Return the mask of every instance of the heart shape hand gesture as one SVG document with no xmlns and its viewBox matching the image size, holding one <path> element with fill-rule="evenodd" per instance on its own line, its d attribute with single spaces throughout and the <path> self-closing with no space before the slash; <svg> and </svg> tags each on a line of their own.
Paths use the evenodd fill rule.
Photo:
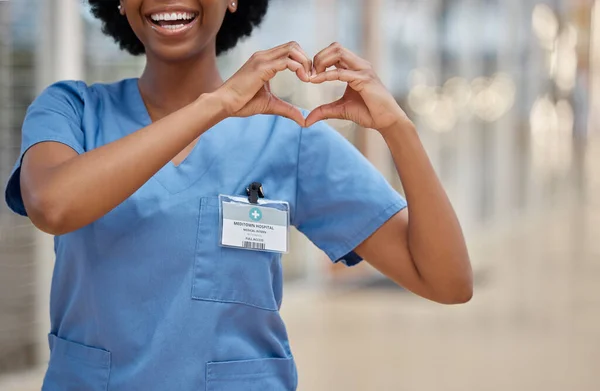
<svg viewBox="0 0 600 391">
<path fill-rule="evenodd" d="M 222 97 L 228 116 L 245 117 L 258 114 L 272 114 L 286 117 L 296 122 L 303 127 L 308 127 L 321 120 L 328 119 L 340 119 L 352 121 L 363 127 L 376 129 L 382 132 L 394 125 L 411 122 L 377 76 L 369 62 L 361 58 L 338 43 L 334 43 L 321 51 L 311 60 L 297 43 L 291 42 L 269 50 L 255 53 L 218 91 Z M 317 107 L 305 119 L 299 109 L 272 94 L 269 83 L 274 76 L 285 69 L 292 70 L 302 82 L 319 84 L 331 81 L 341 81 L 347 83 L 346 91 L 339 100 Z"/>
</svg>

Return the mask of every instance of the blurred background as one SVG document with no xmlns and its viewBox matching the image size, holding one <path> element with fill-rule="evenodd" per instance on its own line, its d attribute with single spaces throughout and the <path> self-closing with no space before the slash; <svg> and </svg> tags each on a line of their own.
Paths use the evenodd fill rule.
<svg viewBox="0 0 600 391">
<path fill-rule="evenodd" d="M 600 1 L 584 0 L 274 0 L 261 30 L 219 61 L 225 78 L 237 70 L 253 52 L 296 39 L 310 55 L 337 40 L 371 61 L 390 90 L 418 126 L 421 138 L 455 207 L 465 231 L 475 271 L 475 297 L 467 306 L 445 307 L 417 298 L 388 282 L 366 264 L 351 268 L 331 265 L 322 252 L 297 233 L 293 233 L 293 252 L 285 257 L 286 294 L 283 309 L 300 373 L 300 390 L 545 390 L 600 390 L 600 241 L 600 147 L 596 141 L 600 132 Z M 0 182 L 5 183 L 20 149 L 20 127 L 27 107 L 41 90 L 58 79 L 81 79 L 91 83 L 139 76 L 145 60 L 126 55 L 104 36 L 82 0 L 0 0 Z M 0 204 L 0 390 L 39 390 L 47 361 L 48 298 L 53 262 L 52 239 Z M 335 120 L 330 123 L 366 155 L 398 190 L 402 190 L 389 153 L 378 133 Z M 272 82 L 273 91 L 283 98 L 308 109 L 342 96 L 344 85 L 307 86 L 285 72 Z"/>
</svg>

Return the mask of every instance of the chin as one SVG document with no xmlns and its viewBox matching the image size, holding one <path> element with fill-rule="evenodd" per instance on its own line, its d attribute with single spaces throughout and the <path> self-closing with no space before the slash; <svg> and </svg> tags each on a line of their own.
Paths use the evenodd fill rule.
<svg viewBox="0 0 600 391">
<path fill-rule="evenodd" d="M 148 56 L 168 62 L 185 62 L 196 58 L 203 57 L 204 54 L 212 53 L 214 56 L 214 48 L 207 44 L 201 45 L 203 44 L 181 44 L 179 45 L 161 45 L 157 47 L 147 48 L 146 52 Z"/>
</svg>

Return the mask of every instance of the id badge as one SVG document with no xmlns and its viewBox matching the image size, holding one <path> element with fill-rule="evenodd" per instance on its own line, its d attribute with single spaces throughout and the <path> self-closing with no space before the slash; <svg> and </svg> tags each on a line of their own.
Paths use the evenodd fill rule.
<svg viewBox="0 0 600 391">
<path fill-rule="evenodd" d="M 219 195 L 220 223 L 220 245 L 224 247 L 231 247 L 249 250 L 279 253 L 289 253 L 289 239 L 290 211 L 288 202 L 263 199 L 259 199 L 257 204 L 250 203 L 247 197 Z"/>
</svg>

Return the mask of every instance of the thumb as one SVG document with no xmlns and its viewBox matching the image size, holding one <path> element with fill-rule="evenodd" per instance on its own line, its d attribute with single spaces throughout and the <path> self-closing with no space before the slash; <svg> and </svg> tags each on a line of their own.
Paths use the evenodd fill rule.
<svg viewBox="0 0 600 391">
<path fill-rule="evenodd" d="M 305 127 L 309 127 L 318 122 L 322 120 L 329 119 L 345 119 L 344 112 L 343 102 L 340 98 L 340 100 L 327 104 L 318 107 L 311 112 L 308 116 L 305 121 Z"/>
<path fill-rule="evenodd" d="M 270 97 L 268 113 L 285 117 L 292 120 L 297 123 L 302 127 L 305 127 L 305 119 L 301 111 L 296 107 L 291 104 L 280 99 L 274 96 Z"/>
</svg>

